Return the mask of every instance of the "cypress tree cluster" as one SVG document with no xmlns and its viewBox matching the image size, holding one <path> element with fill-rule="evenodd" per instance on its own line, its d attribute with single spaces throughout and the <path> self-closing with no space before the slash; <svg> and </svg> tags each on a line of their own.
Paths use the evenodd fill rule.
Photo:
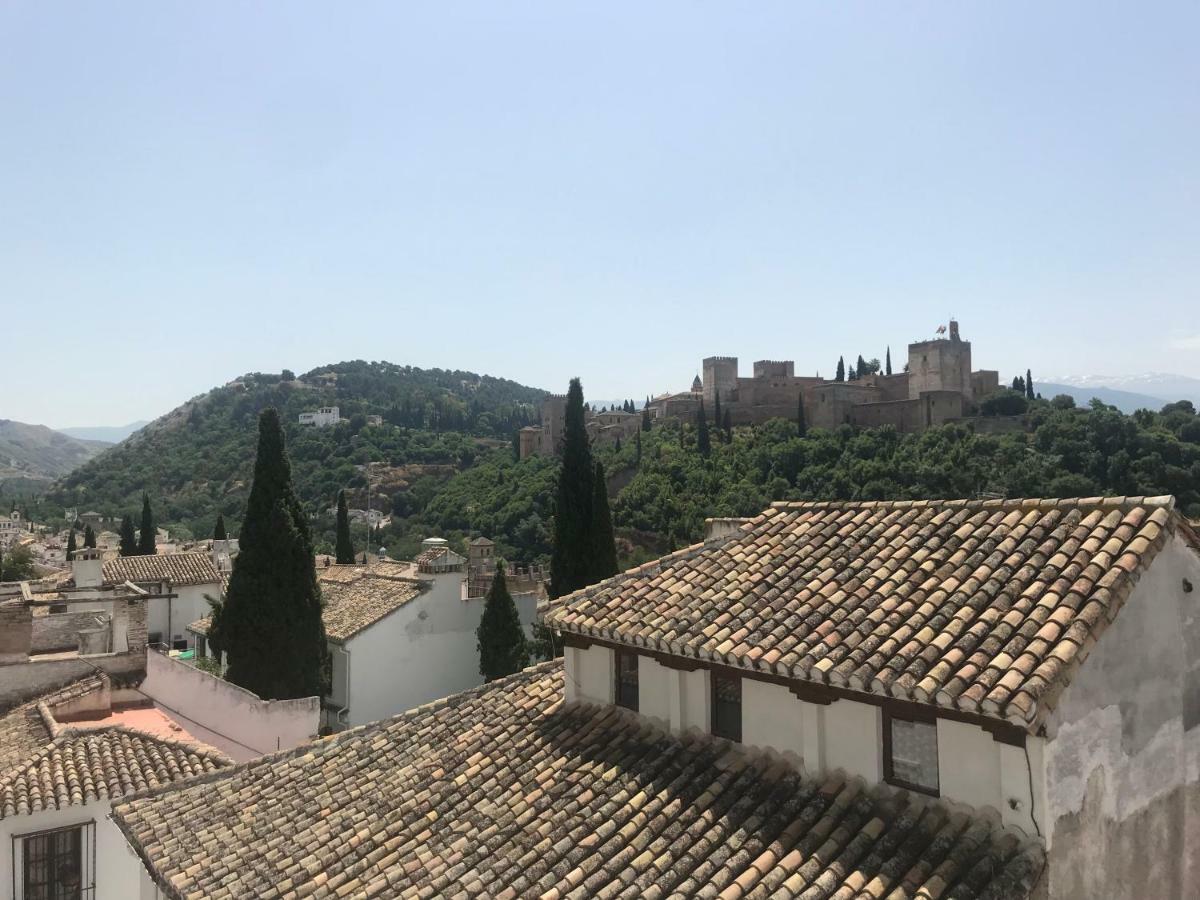
<svg viewBox="0 0 1200 900">
<path fill-rule="evenodd" d="M 347 505 L 344 490 L 339 490 L 337 500 L 336 535 L 335 554 L 337 564 L 354 564 L 354 552 L 351 539 Z"/>
<path fill-rule="evenodd" d="M 477 646 L 480 662 L 480 673 L 486 683 L 519 671 L 529 664 L 529 650 L 516 605 L 507 588 L 503 562 L 498 560 L 495 574 L 486 598 L 477 632 Z"/>
<path fill-rule="evenodd" d="M 143 505 L 141 517 L 141 526 L 139 531 L 137 555 L 156 555 L 156 528 L 154 524 L 152 512 L 148 494 L 143 493 Z"/>
<path fill-rule="evenodd" d="M 615 547 L 610 550 L 601 549 L 604 542 L 612 543 L 612 528 L 602 467 L 598 471 L 593 461 L 585 427 L 583 393 L 579 378 L 570 381 L 565 416 L 561 465 L 557 483 L 550 590 L 551 598 L 559 597 L 616 573 Z M 596 500 L 598 491 L 605 494 L 602 505 Z"/>
<path fill-rule="evenodd" d="M 225 654 L 228 662 L 226 678 L 265 699 L 284 699 L 324 695 L 327 652 L 311 535 L 306 516 L 292 486 L 291 469 L 285 446 L 283 430 L 276 410 L 270 407 L 260 414 L 258 447 L 252 484 L 240 533 L 240 547 L 224 602 L 215 606 L 210 635 L 215 650 Z"/>
<path fill-rule="evenodd" d="M 835 380 L 837 382 L 844 382 L 846 379 L 846 371 L 843 357 L 839 357 L 836 369 Z"/>
<path fill-rule="evenodd" d="M 137 538 L 132 519 L 129 515 L 123 517 L 119 533 L 119 555 L 122 557 L 128 557 L 138 555 L 139 551 Z"/>
</svg>

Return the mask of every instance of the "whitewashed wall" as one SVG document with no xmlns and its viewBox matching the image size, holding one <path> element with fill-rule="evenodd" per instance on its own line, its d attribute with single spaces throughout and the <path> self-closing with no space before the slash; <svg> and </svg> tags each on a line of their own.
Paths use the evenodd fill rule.
<svg viewBox="0 0 1200 900">
<path fill-rule="evenodd" d="M 187 625 L 211 614 L 211 609 L 205 598 L 205 593 L 219 599 L 221 587 L 218 583 L 212 584 L 179 586 L 170 590 L 179 596 L 172 598 L 153 598 L 147 601 L 147 633 L 161 633 L 163 643 L 168 643 L 176 636 L 183 638 L 193 637 L 185 630 Z"/>
<path fill-rule="evenodd" d="M 187 720 L 183 723 L 197 739 L 206 742 L 239 761 L 281 749 L 290 749 L 314 737 L 319 729 L 320 703 L 317 697 L 288 700 L 263 701 L 251 692 L 156 652 L 148 652 L 146 656 L 146 677 L 141 686 L 142 692 L 158 703 Z M 204 730 L 192 729 L 193 722 Z"/>
<path fill-rule="evenodd" d="M 0 900 L 13 900 L 13 836 L 95 822 L 95 900 L 127 900 L 139 897 L 144 870 L 140 860 L 129 846 L 123 835 L 109 817 L 111 806 L 106 800 L 60 810 L 52 810 L 0 820 Z"/>
</svg>

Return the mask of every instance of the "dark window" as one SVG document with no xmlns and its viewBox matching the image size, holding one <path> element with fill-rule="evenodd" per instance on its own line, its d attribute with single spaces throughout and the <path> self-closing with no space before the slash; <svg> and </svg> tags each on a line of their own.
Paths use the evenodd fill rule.
<svg viewBox="0 0 1200 900">
<path fill-rule="evenodd" d="M 739 742 L 742 738 L 742 719 L 741 678 L 736 675 L 726 675 L 713 671 L 712 676 L 712 733 L 716 736 Z"/>
<path fill-rule="evenodd" d="M 898 786 L 935 795 L 939 794 L 939 770 L 936 719 L 925 720 L 900 717 L 884 712 L 884 749 L 885 779 Z"/>
<path fill-rule="evenodd" d="M 93 896 L 94 887 L 85 868 L 85 861 L 90 863 L 91 825 L 87 825 L 20 837 L 22 857 L 20 869 L 21 881 L 19 897 L 23 900 L 90 900 Z"/>
<path fill-rule="evenodd" d="M 637 712 L 639 708 L 638 654 L 618 650 L 616 654 L 616 704 Z"/>
</svg>

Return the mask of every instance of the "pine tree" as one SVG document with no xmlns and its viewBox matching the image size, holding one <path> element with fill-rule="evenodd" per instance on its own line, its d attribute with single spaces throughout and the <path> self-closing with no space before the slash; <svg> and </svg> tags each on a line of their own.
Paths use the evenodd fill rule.
<svg viewBox="0 0 1200 900">
<path fill-rule="evenodd" d="M 354 552 L 351 537 L 347 505 L 344 490 L 339 490 L 337 498 L 335 555 L 337 564 L 354 564 Z"/>
<path fill-rule="evenodd" d="M 803 397 L 802 395 L 798 400 L 797 416 L 798 437 L 804 437 L 807 432 L 807 428 Z"/>
<path fill-rule="evenodd" d="M 701 456 L 708 457 L 711 452 L 711 444 L 706 414 L 703 400 L 701 400 L 699 406 L 696 420 L 697 436 L 697 448 Z"/>
<path fill-rule="evenodd" d="M 846 379 L 846 371 L 843 357 L 839 357 L 836 369 L 835 382 L 844 382 Z"/>
<path fill-rule="evenodd" d="M 593 478 L 592 519 L 590 525 L 591 550 L 589 555 L 592 567 L 590 583 L 595 583 L 619 573 L 613 528 L 607 494 L 607 482 L 603 465 L 597 461 Z"/>
<path fill-rule="evenodd" d="M 1035 394 L 1031 371 L 1027 368 L 1025 379 L 1025 392 L 1027 399 L 1031 400 L 1035 398 Z"/>
<path fill-rule="evenodd" d="M 214 531 L 214 541 L 224 541 L 228 540 L 223 514 L 219 513 L 217 519 Z"/>
<path fill-rule="evenodd" d="M 84 533 L 84 548 L 96 548 L 97 545 L 95 533 L 91 525 L 86 525 Z"/>
<path fill-rule="evenodd" d="M 240 547 L 225 600 L 215 605 L 210 637 L 215 650 L 226 655 L 228 663 L 226 678 L 265 699 L 284 699 L 324 695 L 327 657 L 326 640 L 321 615 L 321 601 L 307 516 L 294 492 L 282 426 L 275 408 L 267 408 L 259 416 L 259 436 L 253 478 L 239 537 Z"/>
<path fill-rule="evenodd" d="M 148 494 L 144 493 L 140 527 L 138 541 L 138 555 L 156 555 L 156 529 L 154 524 L 152 512 Z"/>
<path fill-rule="evenodd" d="M 76 536 L 75 528 L 72 528 L 69 533 L 66 549 L 66 558 L 68 561 L 72 559 L 77 549 Z"/>
<path fill-rule="evenodd" d="M 717 431 L 718 441 L 721 437 L 720 431 L 722 420 L 722 415 L 719 392 L 715 392 L 714 401 L 713 426 Z"/>
<path fill-rule="evenodd" d="M 120 540 L 119 545 L 119 555 L 122 557 L 128 557 L 138 555 L 138 542 L 132 519 L 128 514 L 122 518 L 119 535 Z"/>
<path fill-rule="evenodd" d="M 486 596 L 480 622 L 476 632 L 481 676 L 488 682 L 516 673 L 529 664 L 529 650 L 516 605 L 507 588 L 503 564 L 498 562 L 491 586 Z"/>
<path fill-rule="evenodd" d="M 643 409 L 641 429 L 642 431 L 647 432 L 651 430 L 652 422 L 648 406 Z"/>
<path fill-rule="evenodd" d="M 577 377 L 570 381 L 565 415 L 561 460 L 556 494 L 550 592 L 551 598 L 557 598 L 587 585 L 590 571 L 587 558 L 590 549 L 589 534 L 591 515 L 593 464 L 585 423 L 582 387 Z"/>
<path fill-rule="evenodd" d="M 886 375 L 890 376 L 893 374 L 892 370 L 892 366 L 890 356 L 890 344 L 887 348 L 885 356 L 885 371 Z"/>
</svg>

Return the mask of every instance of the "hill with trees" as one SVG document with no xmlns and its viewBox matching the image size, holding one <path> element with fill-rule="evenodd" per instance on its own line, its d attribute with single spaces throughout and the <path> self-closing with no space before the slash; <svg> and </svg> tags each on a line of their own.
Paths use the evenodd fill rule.
<svg viewBox="0 0 1200 900">
<path fill-rule="evenodd" d="M 277 407 L 286 432 L 297 495 L 310 513 L 318 515 L 335 504 L 338 491 L 346 488 L 351 507 L 366 507 L 366 466 L 370 465 L 374 508 L 388 512 L 394 495 L 416 492 L 419 497 L 431 496 L 433 486 L 474 463 L 477 456 L 499 446 L 510 447 L 515 430 L 536 420 L 543 391 L 507 380 L 460 371 L 428 370 L 382 362 L 355 361 L 320 367 L 302 375 L 250 373 L 185 403 L 56 482 L 40 500 L 49 517 L 69 506 L 113 516 L 137 515 L 145 491 L 153 501 L 156 522 L 183 536 L 210 537 L 222 513 L 232 534 L 238 533 L 247 500 L 259 412 L 268 407 Z M 328 427 L 299 426 L 298 414 L 324 406 L 338 406 L 344 422 Z M 368 416 L 381 416 L 382 426 L 368 425 Z"/>
<path fill-rule="evenodd" d="M 111 445 L 103 441 L 83 440 L 43 426 L 0 419 L 0 482 L 10 483 L 13 488 L 5 493 L 35 492 L 55 478 L 64 475 L 100 453 Z"/>
</svg>

